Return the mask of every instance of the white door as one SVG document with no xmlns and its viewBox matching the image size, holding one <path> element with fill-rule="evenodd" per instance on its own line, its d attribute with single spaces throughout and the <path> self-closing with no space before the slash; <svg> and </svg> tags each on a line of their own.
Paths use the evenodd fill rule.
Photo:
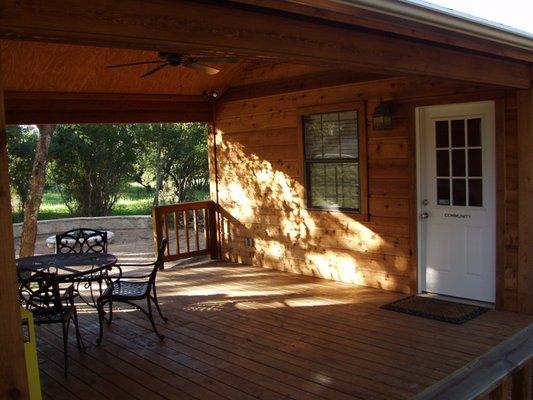
<svg viewBox="0 0 533 400">
<path fill-rule="evenodd" d="M 418 184 L 419 190 L 419 220 L 420 284 L 423 291 L 488 302 L 495 302 L 496 240 L 495 146 L 494 102 L 489 102 L 470 103 L 418 108 L 419 156 Z"/>
</svg>

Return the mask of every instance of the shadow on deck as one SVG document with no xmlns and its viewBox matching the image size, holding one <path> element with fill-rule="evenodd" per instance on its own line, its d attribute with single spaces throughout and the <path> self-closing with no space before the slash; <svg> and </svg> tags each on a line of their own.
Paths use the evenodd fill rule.
<svg viewBox="0 0 533 400">
<path fill-rule="evenodd" d="M 407 399 L 452 373 L 533 321 L 532 317 L 505 312 L 491 311 L 462 325 L 454 325 L 382 310 L 379 305 L 401 298 L 401 294 L 253 267 L 217 262 L 170 268 L 158 274 L 158 292 L 163 311 L 169 319 L 168 325 L 156 320 L 166 339 L 160 342 L 150 328 L 149 323 L 139 312 L 126 308 L 118 309 L 113 324 L 105 329 L 103 345 L 94 344 L 99 330 L 95 310 L 80 307 L 82 333 L 87 347 L 86 353 L 78 353 L 73 335 L 71 339 L 69 377 L 63 379 L 61 332 L 57 327 L 37 327 L 37 333 L 43 395 L 49 399 L 265 399 Z"/>
</svg>

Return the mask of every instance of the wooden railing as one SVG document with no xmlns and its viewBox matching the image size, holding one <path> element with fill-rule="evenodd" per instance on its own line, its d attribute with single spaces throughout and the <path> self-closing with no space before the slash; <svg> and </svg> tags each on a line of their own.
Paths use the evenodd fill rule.
<svg viewBox="0 0 533 400">
<path fill-rule="evenodd" d="M 164 257 L 164 261 L 170 261 L 203 255 L 210 255 L 212 259 L 218 259 L 217 221 L 216 205 L 213 201 L 200 201 L 196 202 L 192 202 L 159 206 L 153 207 L 152 214 L 153 233 L 156 252 L 157 252 L 158 244 L 165 237 L 168 241 L 168 246 Z"/>
<path fill-rule="evenodd" d="M 497 346 L 448 377 L 427 389 L 415 398 L 415 400 L 469 400 L 474 399 L 529 400 L 533 399 L 532 387 L 533 341 L 533 323 Z"/>
</svg>

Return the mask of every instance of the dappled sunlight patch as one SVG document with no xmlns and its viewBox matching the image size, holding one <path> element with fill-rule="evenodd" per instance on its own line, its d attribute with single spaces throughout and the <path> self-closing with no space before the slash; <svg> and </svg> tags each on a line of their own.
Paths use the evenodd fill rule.
<svg viewBox="0 0 533 400">
<path fill-rule="evenodd" d="M 333 305 L 344 304 L 336 300 L 316 297 L 297 297 L 295 298 L 290 298 L 285 300 L 285 304 L 290 307 L 309 307 L 322 306 Z"/>
<path fill-rule="evenodd" d="M 314 376 L 315 380 L 321 384 L 326 386 L 332 384 L 333 382 L 333 378 L 330 377 L 321 373 L 315 373 Z"/>
<path fill-rule="evenodd" d="M 319 211 L 306 209 L 304 181 L 298 145 L 285 146 L 270 142 L 266 133 L 256 132 L 264 137 L 260 140 L 251 133 L 225 133 L 221 129 L 219 138 L 221 151 L 220 198 L 223 220 L 222 253 L 227 259 L 239 263 L 245 263 L 350 283 L 360 284 L 397 290 L 408 291 L 409 241 L 393 237 L 383 237 L 375 228 L 379 223 L 362 220 L 352 214 L 340 211 Z M 246 238 L 253 238 L 253 244 L 246 243 Z M 399 285 L 395 279 L 401 276 Z"/>
<path fill-rule="evenodd" d="M 229 306 L 231 307 L 233 303 L 210 302 L 202 302 L 198 303 L 190 304 L 184 306 L 183 309 L 184 311 L 195 312 L 220 312 L 224 310 Z"/>
<path fill-rule="evenodd" d="M 273 308 L 284 308 L 288 306 L 282 301 L 272 300 L 268 301 L 248 301 L 245 303 L 236 303 L 235 308 L 239 310 L 248 310 L 253 309 L 253 310 Z"/>
</svg>

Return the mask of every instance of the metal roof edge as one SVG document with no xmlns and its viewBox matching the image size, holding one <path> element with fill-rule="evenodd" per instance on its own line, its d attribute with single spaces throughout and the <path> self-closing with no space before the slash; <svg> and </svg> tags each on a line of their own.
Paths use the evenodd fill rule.
<svg viewBox="0 0 533 400">
<path fill-rule="evenodd" d="M 533 52 L 533 34 L 501 24 L 473 16 L 454 10 L 432 4 L 422 0 L 332 0 L 333 2 L 405 19 L 428 25 L 442 28 L 468 35 L 524 49 Z"/>
</svg>

